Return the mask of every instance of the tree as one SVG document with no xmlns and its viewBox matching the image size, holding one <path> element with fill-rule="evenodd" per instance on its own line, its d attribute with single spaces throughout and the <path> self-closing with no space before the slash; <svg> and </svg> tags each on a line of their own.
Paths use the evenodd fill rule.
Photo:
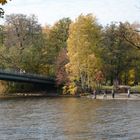
<svg viewBox="0 0 140 140">
<path fill-rule="evenodd" d="M 40 67 L 45 63 L 43 51 L 45 47 L 45 40 L 43 36 L 41 27 L 38 23 L 37 18 L 33 15 L 29 17 L 25 16 L 27 15 L 17 14 L 13 14 L 6 17 L 6 21 L 5 25 L 4 30 L 2 30 L 4 33 L 4 42 L 2 47 L 1 45 L 0 54 L 1 54 L 0 57 L 5 65 L 6 68 L 12 68 L 18 70 L 23 69 L 27 71 L 25 72 L 40 73 Z"/>
<path fill-rule="evenodd" d="M 100 70 L 101 63 L 100 65 L 100 60 L 97 55 L 97 49 L 100 42 L 101 34 L 101 28 L 96 21 L 96 18 L 94 17 L 90 14 L 89 14 L 85 16 L 83 15 L 81 15 L 76 19 L 77 20 L 70 25 L 69 37 L 67 42 L 68 44 L 68 54 L 69 62 L 66 66 L 67 72 L 68 73 L 71 84 L 75 83 L 75 86 L 80 86 L 84 92 L 86 89 L 87 88 L 92 88 L 95 82 L 95 77 L 96 73 Z"/>
<path fill-rule="evenodd" d="M 63 48 L 59 53 L 58 58 L 57 56 L 56 67 L 56 77 L 57 85 L 66 85 L 68 82 L 68 76 L 66 71 L 65 66 L 68 62 L 68 59 L 67 52 L 66 48 Z"/>
<path fill-rule="evenodd" d="M 46 42 L 43 34 L 42 29 L 37 19 L 34 15 L 29 17 L 25 15 L 19 14 L 13 14 L 6 17 L 6 21 L 4 26 L 1 26 L 0 35 L 0 67 L 7 70 L 21 72 L 25 71 L 27 73 L 44 74 L 48 74 L 44 71 L 46 63 L 46 57 L 44 53 L 44 51 L 46 47 Z M 12 84 L 13 85 L 9 84 L 10 88 L 18 89 L 22 89 L 23 86 L 27 88 L 32 88 L 32 86 L 28 86 L 23 84 Z"/>
<path fill-rule="evenodd" d="M 68 36 L 69 26 L 71 22 L 72 21 L 68 18 L 64 18 L 62 19 L 57 22 L 51 27 L 46 27 L 44 30 L 46 33 L 47 46 L 46 50 L 47 54 L 47 58 L 46 58 L 48 62 L 49 66 L 49 70 L 51 75 L 54 75 L 58 72 L 54 72 L 56 71 L 56 64 L 58 56 L 61 50 L 62 50 L 67 47 L 67 42 Z"/>
<path fill-rule="evenodd" d="M 6 25 L 5 34 L 6 37 L 5 41 L 5 45 L 8 47 L 17 46 L 22 50 L 26 47 L 34 43 L 35 44 L 37 40 L 36 39 L 42 34 L 42 30 L 40 24 L 38 24 L 38 22 L 37 18 L 33 15 L 29 17 L 25 16 L 27 15 L 19 14 L 10 14 L 12 15 L 7 15 L 6 18 L 5 27 Z"/>
<path fill-rule="evenodd" d="M 139 58 L 137 54 L 138 53 L 135 48 L 131 47 L 133 46 L 120 35 L 122 35 L 122 31 L 125 32 L 126 32 L 122 26 L 122 24 L 117 25 L 118 24 L 112 24 L 107 26 L 104 31 L 104 37 L 102 47 L 102 52 L 101 56 L 103 61 L 104 66 L 104 70 L 106 77 L 106 81 L 110 81 L 111 86 L 113 83 L 113 81 L 115 81 L 119 84 L 128 84 L 129 78 L 129 72 L 132 68 L 135 69 L 136 67 L 136 63 L 138 62 Z M 125 24 L 128 25 L 128 23 Z"/>
</svg>

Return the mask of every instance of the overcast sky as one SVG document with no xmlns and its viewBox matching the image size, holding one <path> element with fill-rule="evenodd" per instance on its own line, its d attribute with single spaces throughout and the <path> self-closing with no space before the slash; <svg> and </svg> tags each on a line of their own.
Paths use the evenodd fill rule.
<svg viewBox="0 0 140 140">
<path fill-rule="evenodd" d="M 45 24 L 49 24 L 51 25 L 60 19 L 64 17 L 69 17 L 73 20 L 82 13 L 85 14 L 89 13 L 93 13 L 97 18 L 99 23 L 105 25 L 111 22 L 112 21 L 128 21 L 132 23 L 133 22 L 140 22 L 140 0 L 12 0 L 7 4 L 2 7 L 5 9 L 6 14 L 19 13 L 25 14 L 29 15 L 34 14 L 38 17 L 39 23 L 40 23 L 44 26 Z"/>
</svg>

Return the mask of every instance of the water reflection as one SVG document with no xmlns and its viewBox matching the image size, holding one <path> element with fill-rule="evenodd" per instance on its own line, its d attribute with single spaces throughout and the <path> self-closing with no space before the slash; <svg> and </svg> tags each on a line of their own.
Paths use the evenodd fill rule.
<svg viewBox="0 0 140 140">
<path fill-rule="evenodd" d="M 118 101 L 110 100 L 93 100 L 85 98 L 19 98 L 11 99 L 0 99 L 0 139 L 5 140 L 33 139 L 38 140 L 83 140 L 129 140 L 140 139 L 140 117 L 139 119 L 140 113 L 140 108 L 139 110 L 140 102 L 138 101 L 132 101 L 116 100 Z"/>
</svg>

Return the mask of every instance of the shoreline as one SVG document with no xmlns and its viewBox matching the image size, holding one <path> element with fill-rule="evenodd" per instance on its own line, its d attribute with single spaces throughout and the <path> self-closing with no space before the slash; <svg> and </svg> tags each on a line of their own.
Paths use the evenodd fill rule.
<svg viewBox="0 0 140 140">
<path fill-rule="evenodd" d="M 52 94 L 48 94 L 34 93 L 28 93 L 30 94 L 26 93 L 18 93 L 14 94 L 7 94 L 3 95 L 5 94 L 0 95 L 0 99 L 7 98 L 23 98 L 38 97 L 46 97 L 50 98 L 48 97 L 52 98 L 50 97 L 55 98 L 61 98 L 59 97 L 63 98 L 61 97 L 68 98 L 78 98 L 82 96 L 78 95 L 66 95 Z"/>
<path fill-rule="evenodd" d="M 106 96 L 99 94 L 101 95 L 96 95 L 96 99 L 94 99 L 94 96 L 92 95 L 87 96 L 87 98 L 95 100 L 136 100 L 140 100 L 140 94 L 130 94 L 130 97 L 127 96 L 127 93 L 117 93 L 116 95 L 115 93 L 115 98 L 112 98 L 112 94 L 107 94 Z"/>
<path fill-rule="evenodd" d="M 96 95 L 96 99 L 94 99 L 94 95 L 89 94 L 91 95 L 64 95 L 54 94 L 54 93 L 52 94 L 48 93 L 50 94 L 38 93 L 18 93 L 14 94 L 10 93 L 12 94 L 4 94 L 6 95 L 2 94 L 0 95 L 0 99 L 16 98 L 29 98 L 34 97 L 39 98 L 37 97 L 53 98 L 86 98 L 94 100 L 140 100 L 140 94 L 130 94 L 130 97 L 127 96 L 127 93 L 117 93 L 115 94 L 115 98 L 112 98 L 112 94 L 106 94 L 106 96 L 105 96 L 102 94 L 98 94 Z"/>
</svg>

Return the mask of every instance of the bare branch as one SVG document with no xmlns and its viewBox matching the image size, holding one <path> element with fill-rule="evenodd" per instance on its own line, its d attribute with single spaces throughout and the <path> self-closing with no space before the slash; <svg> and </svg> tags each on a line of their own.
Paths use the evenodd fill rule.
<svg viewBox="0 0 140 140">
<path fill-rule="evenodd" d="M 137 45 L 126 37 L 127 36 L 123 35 L 123 38 L 129 43 L 133 46 L 137 48 L 138 49 L 140 49 L 140 45 Z"/>
</svg>

